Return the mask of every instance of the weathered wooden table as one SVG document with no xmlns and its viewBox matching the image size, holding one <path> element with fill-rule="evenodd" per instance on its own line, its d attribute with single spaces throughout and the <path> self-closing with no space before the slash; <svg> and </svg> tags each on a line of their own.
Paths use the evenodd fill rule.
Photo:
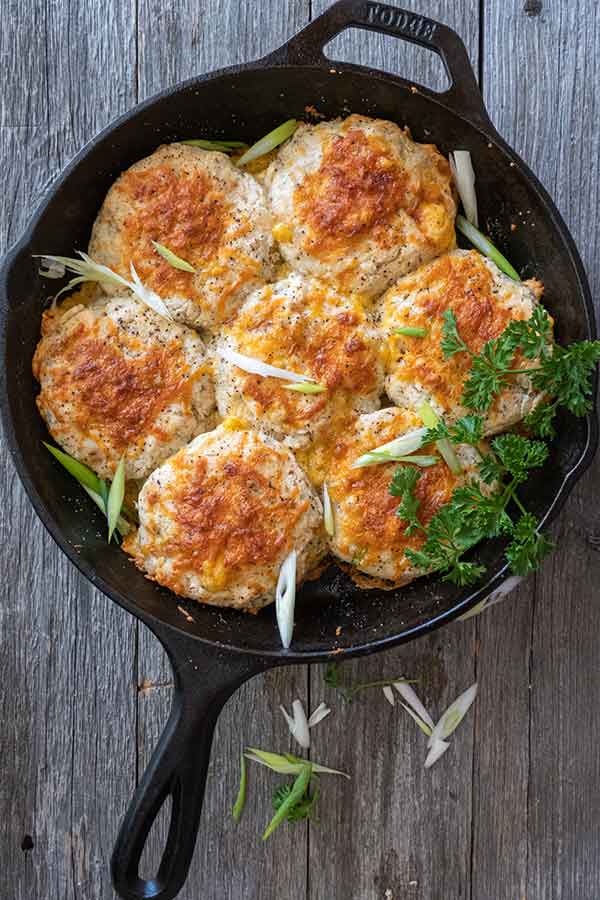
<svg viewBox="0 0 600 900">
<path fill-rule="evenodd" d="M 276 671 L 249 683 L 228 705 L 218 727 L 202 825 L 193 868 L 181 900 L 400 900 L 417 897 L 426 900 L 597 900 L 600 896 L 600 652 L 599 464 L 579 486 L 553 531 L 559 550 L 503 605 L 392 653 L 349 665 L 351 676 L 364 677 L 403 672 L 419 679 L 422 696 L 438 710 L 477 678 L 480 698 L 442 762 L 425 772 L 423 738 L 403 712 L 390 709 L 379 690 L 348 707 L 324 686 L 321 667 Z M 4 453 L 0 460 L 1 714 L 0 897 L 4 900 L 94 900 L 113 897 L 108 870 L 111 847 L 122 813 L 167 716 L 171 691 L 169 669 L 152 636 L 80 578 L 43 532 Z M 116 115 L 154 92 L 194 73 L 264 55 L 324 8 L 327 0 L 6 0 L 0 34 L 1 83 L 0 134 L 3 186 L 0 203 L 2 249 L 16 238 L 49 181 L 84 142 Z M 600 245 L 597 220 L 600 202 L 600 14 L 596 0 L 414 0 L 409 6 L 451 25 L 461 34 L 476 65 L 491 118 L 553 194 L 581 249 L 597 297 L 600 289 Z M 287 731 L 277 706 L 299 696 L 313 706 L 323 698 L 335 703 L 335 714 L 314 733 L 314 757 L 352 772 L 352 783 L 326 783 L 318 825 L 284 826 L 266 846 L 260 840 L 261 826 L 269 818 L 270 774 L 253 770 L 249 808 L 238 828 L 230 819 L 241 745 L 288 747 Z M 335 42 L 330 55 L 375 64 L 436 87 L 443 81 L 438 59 L 389 39 L 354 31 Z"/>
</svg>

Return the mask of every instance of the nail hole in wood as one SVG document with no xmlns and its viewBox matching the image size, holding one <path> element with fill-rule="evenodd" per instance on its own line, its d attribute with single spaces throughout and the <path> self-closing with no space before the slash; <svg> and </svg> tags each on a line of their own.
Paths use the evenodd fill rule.
<svg viewBox="0 0 600 900">
<path fill-rule="evenodd" d="M 30 834 L 25 834 L 21 843 L 21 847 L 22 851 L 27 852 L 31 851 L 34 847 L 34 843 L 32 838 Z"/>
</svg>

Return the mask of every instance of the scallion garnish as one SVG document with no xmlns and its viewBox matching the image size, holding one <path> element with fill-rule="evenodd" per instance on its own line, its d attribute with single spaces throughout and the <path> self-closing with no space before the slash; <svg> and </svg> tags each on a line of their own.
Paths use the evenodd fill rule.
<svg viewBox="0 0 600 900">
<path fill-rule="evenodd" d="M 173 267 L 180 270 L 193 273 L 197 270 L 188 262 L 174 254 L 169 248 L 164 245 L 152 240 L 152 243 L 158 254 L 162 257 Z"/>
<path fill-rule="evenodd" d="M 445 438 L 436 441 L 435 445 L 444 459 L 453 474 L 459 476 L 462 472 L 462 466 L 450 441 Z M 424 424 L 429 428 L 434 429 L 439 423 L 439 418 L 429 403 L 424 402 L 419 408 L 418 412 Z"/>
<path fill-rule="evenodd" d="M 111 484 L 106 505 L 107 518 L 108 522 L 108 541 L 110 542 L 113 534 L 116 528 L 123 504 L 125 489 L 125 460 L 123 456 L 118 465 Z"/>
<path fill-rule="evenodd" d="M 285 389 L 290 391 L 310 395 L 319 394 L 326 391 L 326 387 L 321 384 L 309 382 L 301 382 L 282 386 Z"/>
<path fill-rule="evenodd" d="M 324 526 L 327 534 L 331 537 L 333 537 L 335 530 L 335 526 L 333 509 L 326 482 L 323 483 L 323 500 L 324 522 Z"/>
<path fill-rule="evenodd" d="M 296 550 L 292 550 L 281 566 L 275 595 L 276 615 L 277 623 L 283 647 L 289 649 L 292 639 L 294 624 L 294 612 L 295 608 L 297 555 Z"/>
<path fill-rule="evenodd" d="M 237 797 L 232 810 L 232 815 L 235 822 L 238 823 L 242 815 L 246 801 L 247 779 L 247 772 L 246 759 L 243 753 L 241 755 L 241 760 L 240 783 Z"/>
<path fill-rule="evenodd" d="M 110 492 L 105 481 L 97 476 L 89 467 L 55 447 L 43 441 L 44 446 L 54 457 L 79 483 L 104 515 L 108 517 L 108 500 Z M 124 537 L 129 531 L 131 526 L 120 514 L 120 507 L 111 534 L 116 530 Z"/>
<path fill-rule="evenodd" d="M 180 142 L 183 144 L 197 147 L 209 151 L 215 151 L 230 154 L 236 150 L 241 149 L 247 146 L 244 142 L 238 141 L 222 141 L 218 139 L 213 140 L 205 139 L 190 139 Z"/>
<path fill-rule="evenodd" d="M 462 215 L 457 215 L 456 220 L 456 227 L 481 253 L 492 260 L 498 267 L 502 271 L 509 277 L 515 281 L 519 282 L 521 280 L 519 274 L 488 238 L 484 235 Z"/>
<path fill-rule="evenodd" d="M 258 763 L 280 774 L 289 775 L 298 775 L 304 760 L 289 753 L 282 755 L 254 748 L 247 748 L 245 755 L 247 759 Z M 343 772 L 313 762 L 313 772 L 316 774 L 330 774 L 339 775 L 348 779 L 351 777 Z"/>
<path fill-rule="evenodd" d="M 250 147 L 238 161 L 238 165 L 242 166 L 270 152 L 290 137 L 296 129 L 298 122 L 294 119 L 290 119 L 285 122 L 266 135 Z"/>
<path fill-rule="evenodd" d="M 102 285 L 116 285 L 124 287 L 134 293 L 136 297 L 160 315 L 168 319 L 171 317 L 162 299 L 154 292 L 144 286 L 141 282 L 133 264 L 129 264 L 133 281 L 129 281 L 103 264 L 96 263 L 89 255 L 81 251 L 77 251 L 81 259 L 50 255 L 34 255 L 34 258 L 40 258 L 46 261 L 48 267 L 54 264 L 63 266 L 65 270 L 73 273 L 77 276 L 69 281 L 55 296 L 54 301 L 63 293 L 83 283 L 90 282 Z M 47 277 L 44 272 L 40 271 L 43 276 Z"/>
<path fill-rule="evenodd" d="M 351 684 L 342 681 L 340 677 L 340 667 L 338 663 L 330 663 L 326 669 L 324 677 L 325 684 L 339 692 L 347 702 L 351 702 L 358 693 L 364 689 L 391 687 L 408 680 L 398 677 L 367 682 L 359 682 Z"/>
<path fill-rule="evenodd" d="M 428 430 L 427 428 L 417 428 L 383 445 L 381 445 L 361 456 L 352 464 L 352 469 L 388 461 L 395 456 L 408 456 L 421 448 Z"/>
<path fill-rule="evenodd" d="M 86 465 L 57 448 L 45 442 L 42 442 L 45 447 L 78 482 L 101 497 L 103 493 L 102 480 Z"/>
<path fill-rule="evenodd" d="M 265 363 L 261 360 L 241 354 L 227 346 L 218 346 L 216 351 L 219 356 L 238 368 L 251 374 L 256 374 L 266 377 L 272 377 L 289 381 L 299 384 L 304 384 L 315 383 L 310 377 L 293 372 Z"/>
<path fill-rule="evenodd" d="M 428 328 L 417 326 L 400 326 L 392 329 L 391 334 L 396 335 L 403 336 L 425 338 L 428 333 Z"/>
<path fill-rule="evenodd" d="M 360 458 L 361 460 L 360 466 L 354 463 L 353 468 L 360 467 L 364 467 L 394 462 L 412 464 L 421 467 L 429 467 L 434 465 L 439 461 L 439 457 L 432 455 L 420 455 L 416 454 L 410 455 L 397 455 L 389 453 L 372 451 Z"/>
<path fill-rule="evenodd" d="M 457 189 L 464 209 L 466 218 L 474 227 L 478 228 L 478 220 L 477 199 L 475 189 L 475 176 L 471 160 L 470 152 L 465 150 L 456 150 L 449 154 L 449 162 L 456 184 Z"/>
<path fill-rule="evenodd" d="M 281 711 L 288 725 L 291 734 L 297 740 L 301 747 L 306 749 L 310 747 L 310 729 L 314 727 L 330 714 L 331 710 L 325 703 L 321 703 L 308 718 L 301 701 L 297 699 L 292 702 L 292 715 L 280 704 Z"/>
<path fill-rule="evenodd" d="M 447 709 L 440 718 L 438 722 L 433 729 L 428 741 L 428 746 L 433 747 L 438 740 L 446 740 L 456 729 L 475 700 L 477 693 L 477 683 L 475 683 L 458 697 Z"/>
<path fill-rule="evenodd" d="M 310 784 L 313 768 L 311 762 L 303 762 L 300 767 L 300 771 L 289 793 L 280 805 L 265 831 L 263 835 L 263 841 L 267 839 L 280 824 L 286 819 L 288 815 L 303 798 Z"/>
</svg>

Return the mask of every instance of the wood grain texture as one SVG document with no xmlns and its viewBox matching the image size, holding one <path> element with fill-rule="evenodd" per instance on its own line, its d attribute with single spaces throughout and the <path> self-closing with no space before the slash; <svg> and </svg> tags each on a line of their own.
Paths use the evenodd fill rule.
<svg viewBox="0 0 600 900">
<path fill-rule="evenodd" d="M 521 800 L 509 807 L 516 810 L 512 838 L 500 870 L 495 871 L 486 855 L 487 867 L 479 870 L 475 898 L 487 898 L 514 866 L 510 856 L 519 848 L 520 876 L 512 894 L 507 890 L 498 896 L 517 897 L 516 887 L 530 900 L 587 900 L 600 896 L 600 859 L 597 701 L 600 675 L 596 638 L 600 631 L 600 609 L 596 601 L 600 579 L 600 558 L 597 547 L 600 470 L 597 461 L 571 497 L 553 532 L 558 548 L 537 577 L 529 663 L 531 704 L 527 739 L 530 749 L 526 811 Z M 582 254 L 596 301 L 600 295 L 600 243 L 596 226 L 599 205 L 600 111 L 598 46 L 600 39 L 600 16 L 597 5 L 589 0 L 573 4 L 545 0 L 538 15 L 527 15 L 522 4 L 485 3 L 484 64 L 484 93 L 490 114 L 498 129 L 532 167 L 561 210 Z M 516 718 L 513 710 L 506 731 L 512 736 L 505 756 L 502 744 L 496 752 L 496 769 L 500 766 L 515 798 L 513 762 L 510 752 L 515 750 Z M 481 659 L 497 640 L 492 618 L 503 616 L 500 608 L 482 621 Z M 496 816 L 480 821 L 480 841 L 508 814 L 504 803 L 499 805 Z M 514 655 L 518 670 L 524 675 L 524 648 Z M 522 710 L 523 686 L 514 685 L 516 700 Z M 518 780 L 522 782 L 523 746 L 518 755 Z M 482 772 L 480 797 L 486 791 Z"/>
<path fill-rule="evenodd" d="M 0 764 L 2 770 L 0 793 L 0 896 L 9 900 L 42 900 L 46 898 L 107 900 L 113 896 L 108 875 L 108 862 L 123 803 L 135 784 L 135 753 L 134 626 L 129 618 L 93 589 L 76 572 L 50 540 L 25 497 L 3 444 L 0 450 L 0 600 L 1 619 Z M 125 3 L 50 4 L 10 2 L 3 16 L 0 43 L 3 76 L 0 112 L 0 157 L 3 163 L 3 188 L 0 194 L 0 238 L 3 251 L 19 234 L 50 179 L 88 137 L 135 100 L 132 13 Z"/>
<path fill-rule="evenodd" d="M 222 898 L 229 900 L 299 900 L 306 896 L 307 829 L 302 827 L 300 832 L 282 832 L 264 846 L 259 836 L 271 816 L 270 797 L 278 781 L 276 776 L 263 770 L 249 771 L 249 800 L 246 814 L 236 827 L 230 815 L 239 779 L 239 758 L 242 747 L 256 745 L 283 751 L 292 748 L 278 704 L 290 706 L 294 697 L 307 697 L 307 668 L 267 673 L 248 683 L 228 702 L 217 726 L 197 847 L 188 882 L 180 895 L 182 900 Z M 210 0 L 200 3 L 187 0 L 170 5 L 158 0 L 141 0 L 138 15 L 140 100 L 182 79 L 208 70 L 260 57 L 284 42 L 288 36 L 308 21 L 308 2 L 226 3 Z M 138 755 L 140 775 L 168 717 L 172 688 L 145 688 L 138 693 Z M 168 660 L 151 634 L 140 625 L 138 685 L 167 684 L 172 680 Z M 150 873 L 156 870 L 165 833 L 165 820 L 152 834 L 143 860 Z"/>
<path fill-rule="evenodd" d="M 315 729 L 310 753 L 315 760 L 351 773 L 351 783 L 323 777 L 323 794 L 319 809 L 320 822 L 310 828 L 309 897 L 313 900 L 381 900 L 385 898 L 450 898 L 464 900 L 469 897 L 471 810 L 471 785 L 474 718 L 468 719 L 456 733 L 443 761 L 429 771 L 424 770 L 427 739 L 398 704 L 392 709 L 378 688 L 368 690 L 349 705 L 323 686 L 323 667 L 313 667 L 311 674 L 312 707 L 324 698 L 334 704 L 334 712 L 322 727 Z M 468 623 L 428 637 L 403 648 L 340 667 L 344 679 L 363 681 L 398 675 L 417 679 L 416 689 L 435 720 L 454 698 L 474 681 L 475 667 L 474 627 Z"/>
</svg>

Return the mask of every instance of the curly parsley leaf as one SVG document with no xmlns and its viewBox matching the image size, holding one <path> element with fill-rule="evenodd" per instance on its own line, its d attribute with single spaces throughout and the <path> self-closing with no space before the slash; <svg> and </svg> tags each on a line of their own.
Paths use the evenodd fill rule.
<svg viewBox="0 0 600 900">
<path fill-rule="evenodd" d="M 313 818 L 314 808 L 318 799 L 319 792 L 316 787 L 311 794 L 308 790 L 301 799 L 297 801 L 294 805 L 290 806 L 285 817 L 287 821 L 293 823 L 305 819 Z M 275 791 L 273 795 L 272 802 L 273 808 L 277 811 L 289 798 L 292 792 L 292 785 L 288 783 L 279 786 Z"/>
<path fill-rule="evenodd" d="M 453 443 L 462 443 L 476 446 L 483 440 L 484 426 L 484 418 L 477 415 L 467 415 L 456 421 L 450 429 L 450 438 Z"/>
<path fill-rule="evenodd" d="M 517 522 L 513 531 L 513 538 L 506 551 L 506 556 L 510 564 L 512 572 L 517 575 L 524 576 L 534 571 L 553 548 L 553 544 L 542 534 L 538 533 L 539 521 L 530 513 L 524 513 Z"/>
<path fill-rule="evenodd" d="M 553 421 L 557 411 L 558 405 L 558 401 L 553 401 L 555 402 L 542 404 L 538 406 L 524 418 L 524 425 L 534 434 L 542 438 L 549 439 L 555 436 L 555 430 L 553 425 Z"/>
<path fill-rule="evenodd" d="M 565 407 L 576 416 L 583 416 L 591 409 L 592 378 L 594 370 L 600 360 L 600 341 L 575 343 L 566 348 L 555 346 L 552 355 L 543 360 L 540 369 L 533 372 L 532 379 L 535 388 L 546 393 L 555 399 L 558 404 Z"/>
<path fill-rule="evenodd" d="M 483 482 L 488 485 L 492 485 L 496 482 L 501 482 L 505 475 L 505 470 L 492 454 L 487 454 L 483 453 L 479 467 L 479 475 Z"/>
<path fill-rule="evenodd" d="M 445 357 L 448 358 L 459 352 L 466 352 L 471 354 L 470 350 L 459 334 L 458 330 L 456 317 L 454 313 L 451 309 L 446 309 L 442 316 L 443 320 L 441 348 Z"/>
<path fill-rule="evenodd" d="M 417 515 L 419 506 L 419 501 L 414 492 L 416 485 L 422 473 L 417 468 L 405 466 L 407 467 L 397 467 L 390 483 L 389 492 L 392 496 L 401 497 L 401 501 L 396 510 L 396 515 L 407 523 L 405 534 L 410 536 L 422 527 Z"/>
<path fill-rule="evenodd" d="M 455 584 L 460 587 L 468 586 L 476 582 L 486 571 L 484 566 L 471 563 L 456 559 L 451 568 L 442 578 L 442 581 L 448 581 Z"/>
<path fill-rule="evenodd" d="M 466 407 L 478 412 L 485 412 L 493 401 L 514 375 L 525 374 L 530 378 L 535 389 L 550 396 L 577 416 L 585 415 L 590 410 L 593 372 L 600 359 L 600 341 L 575 343 L 565 348 L 552 344 L 552 323 L 548 314 L 541 306 L 537 306 L 529 320 L 512 321 L 498 338 L 489 341 L 478 355 L 474 355 L 469 376 L 465 384 L 462 401 Z M 452 313 L 452 319 L 444 322 L 444 333 L 449 353 L 442 349 L 446 356 L 461 349 L 468 349 L 458 334 L 455 317 Z M 550 436 L 553 410 L 548 410 L 532 420 L 540 427 L 541 436 Z M 539 365 L 517 369 L 513 368 L 516 353 L 530 361 L 538 360 Z"/>
<path fill-rule="evenodd" d="M 448 425 L 441 420 L 436 426 L 429 429 L 424 438 L 424 443 L 432 443 L 441 440 L 449 440 L 455 444 L 468 444 L 472 446 L 477 446 L 483 438 L 484 428 L 484 421 L 483 417 L 471 414 L 458 419 L 454 424 Z"/>
<path fill-rule="evenodd" d="M 533 468 L 539 468 L 547 461 L 549 451 L 547 445 L 540 441 L 531 440 L 515 434 L 507 433 L 494 438 L 492 442 L 492 447 L 501 464 L 517 483 L 525 480 L 529 471 Z"/>
<path fill-rule="evenodd" d="M 510 322 L 504 333 L 508 340 L 512 341 L 515 351 L 517 347 L 526 359 L 533 360 L 545 356 L 552 341 L 552 322 L 546 310 L 540 305 L 536 305 L 531 317 L 527 320 L 514 320 Z"/>
</svg>

